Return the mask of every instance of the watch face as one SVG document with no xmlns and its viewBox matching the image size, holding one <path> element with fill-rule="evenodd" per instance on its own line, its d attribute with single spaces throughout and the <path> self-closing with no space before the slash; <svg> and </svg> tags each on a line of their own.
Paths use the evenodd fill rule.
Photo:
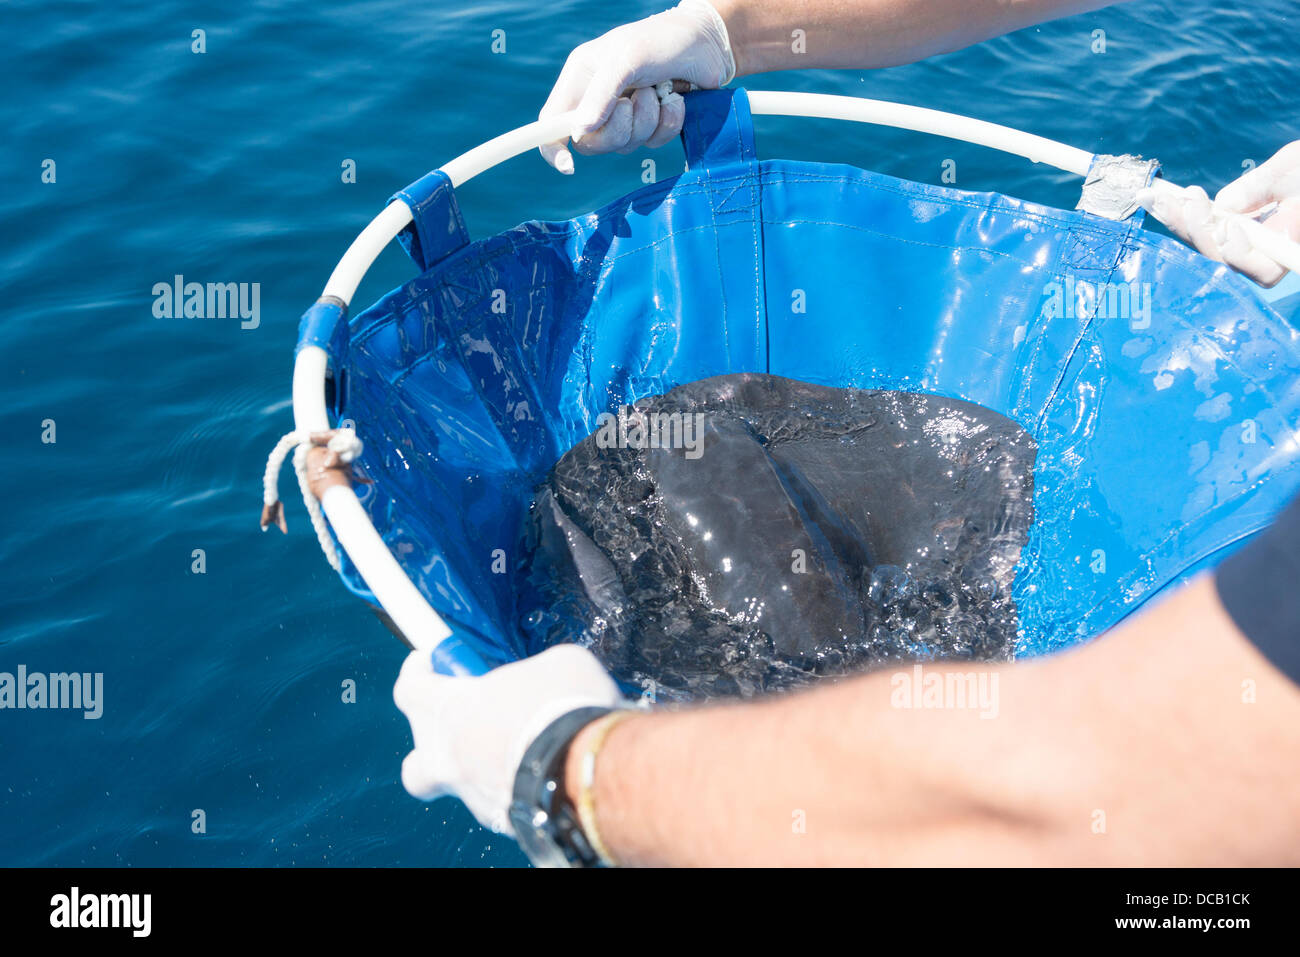
<svg viewBox="0 0 1300 957">
<path fill-rule="evenodd" d="M 514 803 L 509 814 L 518 844 L 536 867 L 569 867 L 571 862 L 557 842 L 555 824 L 547 813 L 539 807 L 528 807 L 520 803 Z"/>
</svg>

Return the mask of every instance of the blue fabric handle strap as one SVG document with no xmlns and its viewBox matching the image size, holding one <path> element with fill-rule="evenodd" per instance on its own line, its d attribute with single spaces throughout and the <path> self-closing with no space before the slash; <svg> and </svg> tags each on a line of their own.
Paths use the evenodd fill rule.
<svg viewBox="0 0 1300 957">
<path fill-rule="evenodd" d="M 327 403 L 337 417 L 345 400 L 346 374 L 348 354 L 349 332 L 347 318 L 348 306 L 335 296 L 323 296 L 304 313 L 300 320 L 295 356 L 305 347 L 314 346 L 324 349 L 330 358 L 326 374 L 326 391 Z"/>
<path fill-rule="evenodd" d="M 318 300 L 301 316 L 295 353 L 308 346 L 316 346 L 323 349 L 338 362 L 346 358 L 347 334 L 347 306 L 336 297 L 328 296 Z"/>
<path fill-rule="evenodd" d="M 488 673 L 490 668 L 477 651 L 458 634 L 452 634 L 435 646 L 431 654 L 432 666 L 437 673 L 452 676 L 480 676 Z"/>
<path fill-rule="evenodd" d="M 468 244 L 469 236 L 449 179 L 441 170 L 434 170 L 390 198 L 389 203 L 398 198 L 412 210 L 412 222 L 396 237 L 422 272 Z M 336 362 L 345 359 L 347 342 L 346 304 L 334 297 L 323 297 L 304 314 L 300 322 L 297 350 L 307 346 L 318 346 L 325 349 Z"/>
<path fill-rule="evenodd" d="M 412 210 L 413 222 L 396 237 L 422 272 L 468 244 L 469 236 L 450 181 L 442 170 L 434 170 L 394 195 L 390 200 L 400 199 Z"/>
<path fill-rule="evenodd" d="M 686 112 L 681 135 L 689 168 L 694 169 L 703 166 L 713 166 L 757 160 L 752 121 L 747 95 L 743 89 L 698 91 L 685 94 Z"/>
</svg>

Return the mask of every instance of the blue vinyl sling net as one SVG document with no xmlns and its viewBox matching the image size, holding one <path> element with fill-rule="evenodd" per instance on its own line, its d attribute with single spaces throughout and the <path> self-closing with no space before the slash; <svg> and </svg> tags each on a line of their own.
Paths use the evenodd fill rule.
<svg viewBox="0 0 1300 957">
<path fill-rule="evenodd" d="M 448 179 L 436 170 L 398 195 L 411 204 L 415 219 L 400 238 L 422 273 L 331 332 L 308 313 L 299 341 L 328 347 L 332 373 L 331 413 L 366 440 L 356 491 L 377 530 L 419 590 L 457 632 L 441 666 L 475 671 L 537 652 L 522 621 L 520 531 L 537 488 L 560 457 L 626 402 L 727 373 L 760 372 L 824 386 L 905 390 L 967 400 L 1012 418 L 1036 440 L 1033 525 L 1014 580 L 1020 627 L 1017 656 L 1044 654 L 1102 633 L 1159 591 L 1213 564 L 1269 522 L 1300 484 L 1300 336 L 1284 316 L 1300 297 L 1270 304 L 1251 282 L 1180 244 L 1141 229 L 1141 210 L 1121 221 L 1036 205 L 1006 196 L 925 185 L 841 165 L 757 160 L 746 94 L 741 90 L 690 94 L 683 137 L 689 170 L 566 222 L 531 222 L 471 243 Z M 374 600 L 346 556 L 341 575 L 352 592 Z"/>
</svg>

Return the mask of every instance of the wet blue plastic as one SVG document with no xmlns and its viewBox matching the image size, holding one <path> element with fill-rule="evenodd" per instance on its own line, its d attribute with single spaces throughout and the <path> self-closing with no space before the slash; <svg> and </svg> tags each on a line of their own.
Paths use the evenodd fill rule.
<svg viewBox="0 0 1300 957">
<path fill-rule="evenodd" d="M 1266 300 L 1292 310 L 1300 299 L 1293 284 L 1271 294 L 1183 245 L 1141 229 L 1140 215 L 1120 223 L 1013 199 L 910 182 L 846 166 L 757 160 L 744 91 L 689 94 L 685 142 L 690 171 L 566 222 L 530 222 L 479 242 L 469 242 L 449 183 L 437 172 L 408 187 L 418 217 L 403 241 L 424 272 L 350 320 L 346 348 L 335 345 L 335 414 L 353 421 L 364 441 L 362 501 L 401 564 L 463 641 L 494 665 L 529 653 L 516 606 L 519 530 L 535 487 L 562 453 L 593 429 L 598 414 L 683 383 L 722 373 L 762 371 L 824 385 L 915 390 L 963 398 L 1013 417 L 1037 438 L 1036 521 L 1016 579 L 1024 655 L 1044 653 L 1099 634 L 1168 586 L 1217 561 L 1265 525 L 1300 485 L 1300 335 Z M 1088 295 L 1086 284 L 1118 284 L 1150 302 L 1149 318 L 1116 315 L 1116 302 Z M 344 581 L 359 595 L 371 598 L 353 568 L 345 564 Z"/>
</svg>

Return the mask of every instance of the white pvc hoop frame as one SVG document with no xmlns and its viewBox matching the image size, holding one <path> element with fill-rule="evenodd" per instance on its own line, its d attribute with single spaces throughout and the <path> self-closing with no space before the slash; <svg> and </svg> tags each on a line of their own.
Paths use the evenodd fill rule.
<svg viewBox="0 0 1300 957">
<path fill-rule="evenodd" d="M 1091 153 L 1011 128 L 950 113 L 884 101 L 825 94 L 757 91 L 747 92 L 751 114 L 835 119 L 888 126 L 960 140 L 1013 154 L 1085 177 L 1094 158 Z M 413 647 L 429 652 L 452 631 L 428 603 L 387 548 L 352 489 L 334 485 L 322 497 L 322 507 L 339 542 L 377 600 Z M 574 114 L 568 113 L 514 129 L 465 153 L 441 167 L 454 188 L 509 159 L 553 141 L 567 138 L 574 125 Z M 393 200 L 353 241 L 329 278 L 321 297 L 334 297 L 348 306 L 366 272 L 386 245 L 412 221 L 412 211 L 403 201 Z M 330 427 L 324 396 L 328 354 L 319 346 L 305 346 L 297 354 L 293 378 L 293 408 L 297 431 L 324 431 Z M 1244 217 L 1238 217 L 1259 249 L 1293 270 L 1300 273 L 1300 246 Z"/>
</svg>

